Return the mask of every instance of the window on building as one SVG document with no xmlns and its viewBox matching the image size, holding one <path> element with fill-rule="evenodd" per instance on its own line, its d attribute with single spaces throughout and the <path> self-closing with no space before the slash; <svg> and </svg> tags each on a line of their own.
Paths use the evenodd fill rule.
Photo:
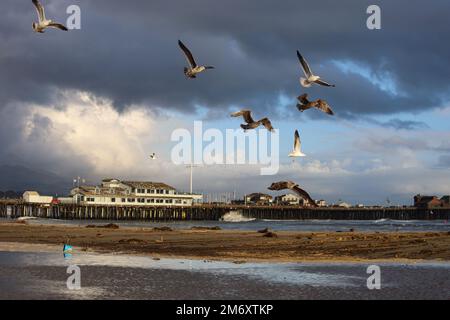
<svg viewBox="0 0 450 320">
<path fill-rule="evenodd" d="M 173 203 L 172 199 L 166 199 L 165 203 L 169 204 Z"/>
<path fill-rule="evenodd" d="M 114 203 L 116 202 L 116 198 L 111 198 L 111 202 Z"/>
</svg>

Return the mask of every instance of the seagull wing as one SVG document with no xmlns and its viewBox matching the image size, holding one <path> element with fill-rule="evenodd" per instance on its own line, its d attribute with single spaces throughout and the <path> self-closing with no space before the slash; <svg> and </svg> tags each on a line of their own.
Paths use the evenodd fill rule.
<svg viewBox="0 0 450 320">
<path fill-rule="evenodd" d="M 282 181 L 280 182 L 272 183 L 270 187 L 268 187 L 268 189 L 274 191 L 278 191 L 286 189 L 288 189 L 288 182 L 284 181 Z"/>
<path fill-rule="evenodd" d="M 301 143 L 299 134 L 298 130 L 295 131 L 294 140 L 294 152 L 301 152 Z"/>
<path fill-rule="evenodd" d="M 317 84 L 328 87 L 335 87 L 335 85 L 331 84 L 328 83 L 320 79 L 319 79 L 315 81 L 313 81 Z"/>
<path fill-rule="evenodd" d="M 50 27 L 59 29 L 64 31 L 68 31 L 67 27 L 62 24 L 58 23 L 50 23 L 49 26 Z"/>
<path fill-rule="evenodd" d="M 304 58 L 297 49 L 297 56 L 302 66 L 305 75 L 308 79 L 311 75 L 312 77 L 312 73 L 310 68 L 307 62 Z"/>
<path fill-rule="evenodd" d="M 194 59 L 192 54 L 188 48 L 179 40 L 178 42 L 179 46 L 183 51 L 188 61 L 188 62 L 192 68 L 198 67 Z"/>
<path fill-rule="evenodd" d="M 38 14 L 39 22 L 45 21 L 46 19 L 45 14 L 45 10 L 41 3 L 40 4 L 39 0 L 32 0 L 32 2 L 35 6 Z"/>
<path fill-rule="evenodd" d="M 290 189 L 292 190 L 300 196 L 305 199 L 311 204 L 316 207 L 317 207 L 317 204 L 315 202 L 306 191 L 302 189 L 297 185 L 296 185 Z"/>
<path fill-rule="evenodd" d="M 251 111 L 249 110 L 242 110 L 231 114 L 232 117 L 238 117 L 243 116 L 245 122 L 249 124 L 255 122 L 252 117 L 251 115 Z"/>
<path fill-rule="evenodd" d="M 331 108 L 328 103 L 324 100 L 319 99 L 318 101 L 317 99 L 317 105 L 316 107 L 322 111 L 330 115 L 334 115 L 334 114 Z"/>
<path fill-rule="evenodd" d="M 259 121 L 259 122 L 268 130 L 272 132 L 273 130 L 274 132 L 274 128 L 273 128 L 271 123 L 269 119 L 268 118 L 264 118 Z"/>
</svg>

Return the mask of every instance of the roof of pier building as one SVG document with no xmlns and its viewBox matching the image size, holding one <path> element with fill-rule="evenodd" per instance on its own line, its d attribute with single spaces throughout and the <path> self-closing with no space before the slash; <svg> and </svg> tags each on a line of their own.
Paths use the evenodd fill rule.
<svg viewBox="0 0 450 320">
<path fill-rule="evenodd" d="M 171 186 L 161 182 L 149 182 L 129 181 L 122 181 L 123 184 L 131 187 L 137 189 L 157 189 L 172 190 L 176 190 L 175 188 Z"/>
<path fill-rule="evenodd" d="M 98 195 L 119 196 L 128 196 L 130 195 L 127 189 L 121 188 L 110 188 L 94 186 L 81 186 L 76 190 L 80 193 L 84 195 L 93 195 L 91 196 Z"/>
<path fill-rule="evenodd" d="M 272 196 L 267 194 L 261 193 L 252 193 L 245 196 L 248 197 L 260 197 L 272 199 Z"/>
</svg>

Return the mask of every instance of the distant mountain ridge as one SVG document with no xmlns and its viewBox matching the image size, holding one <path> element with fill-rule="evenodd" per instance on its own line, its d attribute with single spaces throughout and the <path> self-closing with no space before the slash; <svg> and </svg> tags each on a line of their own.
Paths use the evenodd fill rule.
<svg viewBox="0 0 450 320">
<path fill-rule="evenodd" d="M 30 190 L 37 191 L 42 194 L 52 195 L 57 194 L 62 195 L 68 193 L 71 181 L 63 178 L 53 173 L 44 171 L 31 169 L 27 167 L 18 165 L 0 165 L 0 190 L 6 190 L 3 192 L 10 190 L 14 193 Z"/>
<path fill-rule="evenodd" d="M 4 191 L 6 192 L 0 191 L 0 199 L 18 199 L 22 198 L 23 192 L 12 191 L 10 190 L 8 191 Z"/>
</svg>

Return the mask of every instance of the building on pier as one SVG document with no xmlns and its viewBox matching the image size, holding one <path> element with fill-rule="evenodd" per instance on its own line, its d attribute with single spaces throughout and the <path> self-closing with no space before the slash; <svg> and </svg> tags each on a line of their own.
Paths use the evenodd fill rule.
<svg viewBox="0 0 450 320">
<path fill-rule="evenodd" d="M 274 198 L 270 195 L 261 193 L 253 193 L 251 194 L 245 195 L 244 199 L 246 204 L 265 205 L 269 205 L 272 203 L 273 199 Z"/>
<path fill-rule="evenodd" d="M 315 200 L 316 205 L 319 207 L 327 207 L 328 205 L 326 201 L 322 199 L 320 200 Z"/>
<path fill-rule="evenodd" d="M 55 199 L 51 196 L 45 196 L 41 195 L 36 191 L 25 191 L 23 195 L 23 199 L 25 203 L 44 204 L 50 205 L 53 201 Z"/>
<path fill-rule="evenodd" d="M 116 179 L 106 179 L 98 186 L 80 186 L 73 189 L 71 193 L 75 203 L 82 205 L 100 205 L 123 206 L 190 206 L 197 203 L 201 203 L 203 199 L 202 195 L 183 193 L 179 192 L 174 188 L 164 183 L 158 182 L 128 181 L 123 181 Z"/>
<path fill-rule="evenodd" d="M 274 202 L 278 205 L 289 205 L 287 206 L 294 205 L 305 205 L 307 201 L 299 196 L 295 194 L 283 194 L 285 195 L 276 196 L 274 200 Z"/>
<path fill-rule="evenodd" d="M 424 208 L 428 209 L 437 208 L 450 207 L 450 196 L 444 196 L 440 199 L 436 196 L 423 196 L 419 194 L 414 197 L 414 206 L 417 208 Z"/>
</svg>

